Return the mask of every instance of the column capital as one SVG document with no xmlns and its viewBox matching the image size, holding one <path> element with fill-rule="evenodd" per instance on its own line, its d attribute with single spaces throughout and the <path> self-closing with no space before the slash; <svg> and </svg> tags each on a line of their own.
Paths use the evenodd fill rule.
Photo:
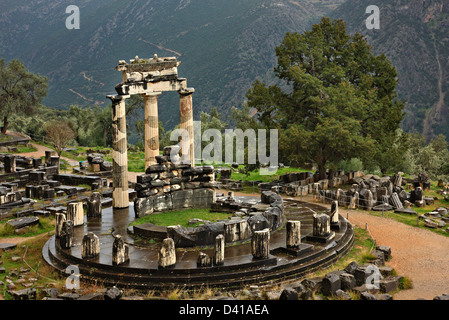
<svg viewBox="0 0 449 320">
<path fill-rule="evenodd" d="M 123 100 L 127 100 L 126 99 L 130 98 L 130 95 L 108 95 L 105 97 L 109 99 L 113 102 L 119 102 Z"/>
<path fill-rule="evenodd" d="M 193 94 L 195 91 L 195 89 L 193 88 L 183 88 L 178 91 L 179 94 L 184 96 Z"/>
<path fill-rule="evenodd" d="M 144 93 L 142 94 L 143 96 L 156 97 L 162 94 L 162 92 L 150 92 L 148 93 Z"/>
</svg>

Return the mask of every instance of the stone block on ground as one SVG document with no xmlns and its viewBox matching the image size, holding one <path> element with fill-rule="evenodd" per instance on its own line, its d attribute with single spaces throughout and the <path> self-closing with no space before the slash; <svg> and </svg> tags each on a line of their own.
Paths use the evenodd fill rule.
<svg viewBox="0 0 449 320">
<path fill-rule="evenodd" d="M 389 260 L 391 257 L 391 248 L 388 246 L 382 245 L 380 245 L 376 247 L 376 250 L 382 251 L 384 253 L 385 259 L 385 260 Z"/>
<path fill-rule="evenodd" d="M 25 227 L 35 225 L 39 223 L 39 218 L 37 217 L 32 216 L 28 217 L 25 217 L 13 219 L 8 221 L 7 224 L 13 228 L 17 230 Z"/>
<path fill-rule="evenodd" d="M 347 291 L 351 290 L 356 286 L 356 282 L 355 277 L 351 274 L 344 272 L 346 273 L 341 274 L 340 276 L 341 284 L 341 288 L 343 291 Z"/>
<path fill-rule="evenodd" d="M 10 293 L 14 300 L 35 300 L 36 298 L 36 293 L 37 293 L 36 289 L 32 288 L 28 288 L 24 289 L 16 291 L 11 291 Z"/>
<path fill-rule="evenodd" d="M 339 289 L 334 293 L 336 294 L 334 294 L 337 299 L 342 300 L 352 300 L 351 296 L 346 292 L 343 290 Z"/>
<path fill-rule="evenodd" d="M 120 289 L 115 286 L 113 287 L 108 289 L 104 295 L 104 299 L 107 300 L 120 300 L 120 299 L 123 295 L 123 290 Z"/>
<path fill-rule="evenodd" d="M 134 201 L 134 207 L 135 217 L 137 218 L 145 216 L 153 213 L 154 211 L 153 202 L 153 198 L 151 195 L 150 197 L 142 198 L 136 198 Z"/>
<path fill-rule="evenodd" d="M 345 270 L 345 272 L 353 275 L 358 267 L 358 266 L 357 262 L 354 261 L 350 263 L 345 267 L 344 272 Z"/>
<path fill-rule="evenodd" d="M 360 300 L 365 300 L 363 301 L 370 300 L 378 300 L 378 298 L 373 294 L 366 292 L 362 292 L 360 295 Z"/>
<path fill-rule="evenodd" d="M 319 277 L 314 277 L 316 278 L 312 278 L 304 279 L 305 280 L 301 281 L 301 285 L 302 285 L 307 289 L 311 290 L 313 292 L 318 292 L 321 290 L 321 286 L 323 278 Z"/>
<path fill-rule="evenodd" d="M 397 290 L 399 286 L 399 278 L 397 277 L 389 277 L 379 281 L 380 289 L 381 292 L 384 293 L 388 293 L 393 292 Z"/>
<path fill-rule="evenodd" d="M 339 275 L 338 275 L 334 273 L 330 273 L 332 274 L 327 274 L 323 279 L 321 283 L 321 292 L 326 296 L 331 296 L 335 294 L 337 290 L 341 289 L 341 281 Z"/>
<path fill-rule="evenodd" d="M 285 288 L 281 293 L 279 300 L 298 300 L 298 295 L 297 291 L 292 288 Z"/>
<path fill-rule="evenodd" d="M 372 264 L 367 264 L 359 266 L 355 271 L 354 274 L 357 286 L 361 286 L 367 283 L 367 279 L 371 276 L 378 272 L 380 277 L 380 273 L 378 270 L 377 266 L 376 266 Z"/>
</svg>

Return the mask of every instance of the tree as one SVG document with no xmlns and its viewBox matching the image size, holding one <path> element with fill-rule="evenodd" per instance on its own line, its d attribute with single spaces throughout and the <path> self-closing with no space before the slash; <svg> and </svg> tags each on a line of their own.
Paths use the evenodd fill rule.
<svg viewBox="0 0 449 320">
<path fill-rule="evenodd" d="M 231 118 L 235 123 L 235 127 L 244 130 L 251 129 L 255 130 L 263 128 L 261 124 L 257 118 L 257 110 L 250 107 L 247 102 L 244 102 L 240 108 L 235 107 L 235 106 L 231 108 Z"/>
<path fill-rule="evenodd" d="M 449 174 L 447 163 L 449 162 L 449 149 L 448 144 L 444 135 L 439 135 L 432 140 L 426 145 L 426 138 L 420 134 L 409 134 L 410 146 L 411 161 L 413 165 L 412 174 L 427 173 L 431 179 L 437 179 L 442 176 Z"/>
<path fill-rule="evenodd" d="M 324 178 L 326 169 L 336 170 L 341 160 L 349 160 L 356 155 L 366 162 L 379 163 L 397 137 L 396 131 L 403 117 L 404 102 L 396 100 L 397 74 L 395 69 L 384 55 L 376 56 L 371 52 L 371 48 L 359 33 L 351 37 L 346 32 L 346 24 L 341 20 L 332 20 L 323 17 L 319 24 L 313 25 L 312 30 L 302 33 L 287 33 L 282 42 L 276 49 L 278 63 L 274 70 L 282 84 L 269 87 L 257 80 L 247 94 L 249 106 L 257 109 L 260 120 L 266 128 L 279 129 L 279 153 L 282 161 L 289 163 L 293 160 L 316 163 L 321 177 Z"/>
<path fill-rule="evenodd" d="M 76 137 L 76 133 L 70 128 L 70 123 L 66 120 L 55 120 L 57 119 L 51 121 L 44 126 L 44 131 L 46 132 L 46 136 L 49 141 L 59 156 L 60 156 L 64 148 Z"/>
<path fill-rule="evenodd" d="M 48 83 L 48 78 L 29 72 L 22 63 L 18 59 L 11 60 L 7 65 L 4 59 L 0 59 L 0 114 L 3 118 L 3 126 L 1 130 L 1 133 L 5 134 L 8 127 L 8 119 L 11 114 L 25 113 L 30 114 L 40 105 L 42 100 L 46 95 L 46 91 Z"/>
</svg>

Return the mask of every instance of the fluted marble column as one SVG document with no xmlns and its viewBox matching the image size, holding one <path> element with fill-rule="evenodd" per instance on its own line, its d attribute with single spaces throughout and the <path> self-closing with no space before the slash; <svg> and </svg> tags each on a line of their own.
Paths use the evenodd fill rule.
<svg viewBox="0 0 449 320">
<path fill-rule="evenodd" d="M 153 164 L 157 163 L 155 158 L 159 153 L 159 141 L 158 100 L 158 96 L 162 93 L 153 93 L 145 95 L 145 115 L 144 113 L 145 121 L 145 168 Z"/>
<path fill-rule="evenodd" d="M 125 108 L 126 108 L 125 101 L 129 96 L 116 95 L 107 97 L 112 100 L 112 134 L 113 156 L 113 208 L 125 208 L 129 207 L 128 180 L 128 173 L 127 140 Z"/>
<path fill-rule="evenodd" d="M 194 88 L 187 88 L 179 91 L 180 97 L 180 129 L 183 130 L 183 129 L 187 131 L 189 135 L 189 141 L 181 141 L 182 161 L 190 160 L 191 167 L 195 166 L 194 157 L 194 142 L 193 119 L 193 104 L 192 95 L 194 92 Z M 184 156 L 186 155 L 185 150 L 189 150 L 189 156 Z"/>
</svg>

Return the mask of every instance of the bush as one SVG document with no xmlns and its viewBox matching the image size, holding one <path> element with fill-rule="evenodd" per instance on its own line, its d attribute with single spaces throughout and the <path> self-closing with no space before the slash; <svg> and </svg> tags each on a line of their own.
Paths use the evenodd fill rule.
<svg viewBox="0 0 449 320">
<path fill-rule="evenodd" d="M 339 165 L 339 169 L 346 171 L 344 172 L 358 171 L 362 171 L 364 167 L 363 164 L 363 163 L 360 159 L 356 158 L 353 158 L 349 160 L 344 160 L 340 161 Z"/>
</svg>

